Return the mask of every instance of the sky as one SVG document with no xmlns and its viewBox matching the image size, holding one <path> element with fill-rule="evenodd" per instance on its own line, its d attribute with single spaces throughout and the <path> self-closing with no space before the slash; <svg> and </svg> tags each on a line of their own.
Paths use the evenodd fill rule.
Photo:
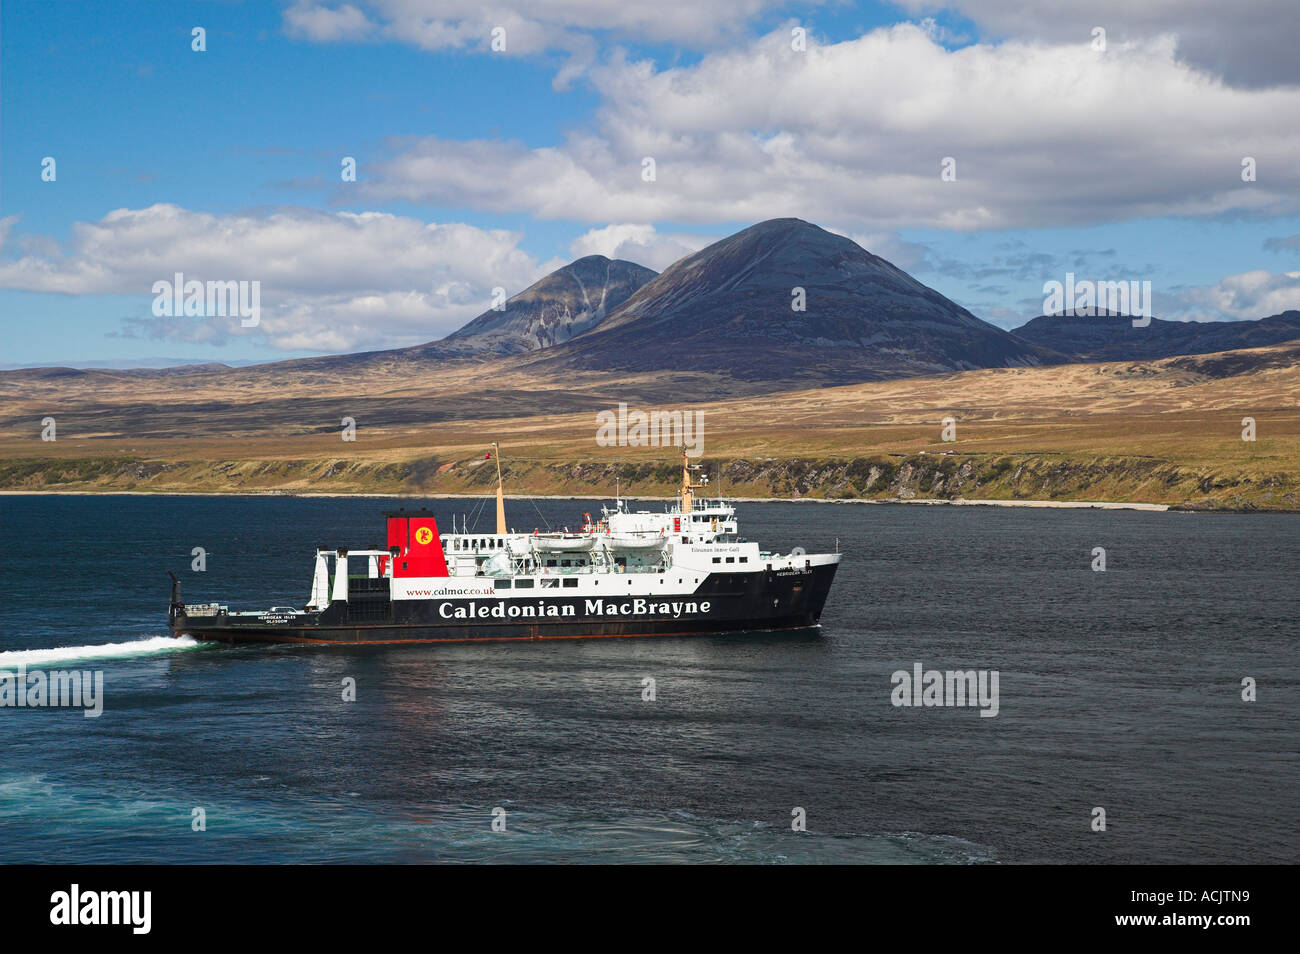
<svg viewBox="0 0 1300 954">
<path fill-rule="evenodd" d="M 1044 285 L 1055 280 L 1149 281 L 1156 316 L 1193 321 L 1253 319 L 1300 307 L 1300 25 L 1293 0 L 1224 4 L 1216 0 L 900 0 L 894 3 L 660 0 L 643 4 L 586 0 L 214 0 L 210 2 L 5 0 L 0 6 L 0 367 L 201 360 L 239 363 L 414 345 L 439 338 L 556 268 L 584 254 L 606 254 L 661 270 L 680 257 L 760 220 L 793 215 L 851 238 L 997 326 L 1012 329 L 1043 311 Z M 258 282 L 259 318 L 158 314 L 157 284 L 180 273 L 185 281 Z"/>
</svg>

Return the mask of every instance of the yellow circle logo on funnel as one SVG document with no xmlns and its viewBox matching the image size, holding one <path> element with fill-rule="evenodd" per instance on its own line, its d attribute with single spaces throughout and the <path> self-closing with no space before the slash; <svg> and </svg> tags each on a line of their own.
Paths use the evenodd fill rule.
<svg viewBox="0 0 1300 954">
<path fill-rule="evenodd" d="M 422 545 L 426 545 L 430 543 L 433 538 L 433 532 L 428 526 L 418 528 L 415 535 L 416 541 Z"/>
</svg>

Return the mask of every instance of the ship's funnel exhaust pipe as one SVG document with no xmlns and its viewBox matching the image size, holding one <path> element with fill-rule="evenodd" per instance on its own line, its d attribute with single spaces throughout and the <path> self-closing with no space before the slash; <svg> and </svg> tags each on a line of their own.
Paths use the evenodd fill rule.
<svg viewBox="0 0 1300 954">
<path fill-rule="evenodd" d="M 331 599 L 337 602 L 344 602 L 348 600 L 348 550 L 340 548 L 336 552 L 336 559 L 334 583 Z"/>
<path fill-rule="evenodd" d="M 172 581 L 169 611 L 169 621 L 174 620 L 180 612 L 184 610 L 184 605 L 181 599 L 181 584 L 175 573 L 169 570 L 168 574 Z"/>
</svg>

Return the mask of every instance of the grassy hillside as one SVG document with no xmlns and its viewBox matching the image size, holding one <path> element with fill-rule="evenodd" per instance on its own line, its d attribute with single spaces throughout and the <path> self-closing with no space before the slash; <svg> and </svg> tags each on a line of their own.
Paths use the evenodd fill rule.
<svg viewBox="0 0 1300 954">
<path fill-rule="evenodd" d="M 765 459 L 705 459 L 714 488 L 720 481 L 725 495 L 747 497 L 906 500 L 917 498 L 1129 502 L 1160 503 L 1202 509 L 1300 509 L 1300 484 L 1295 475 L 1266 469 L 1189 466 L 1158 458 L 1118 456 L 1095 458 L 1041 454 L 953 454 Z M 489 494 L 495 486 L 495 471 L 467 460 L 443 462 L 431 457 L 400 463 L 349 459 L 162 461 L 137 458 L 0 460 L 0 483 L 7 490 L 60 491 L 354 493 L 415 494 Z M 512 493 L 611 497 L 617 483 L 624 495 L 669 496 L 677 487 L 681 467 L 675 460 L 632 462 L 549 462 L 532 460 L 507 464 L 505 477 Z"/>
<path fill-rule="evenodd" d="M 705 469 L 732 495 L 840 498 L 964 498 L 1133 501 L 1210 508 L 1300 509 L 1300 343 L 1262 349 L 1148 362 L 991 370 L 672 405 L 703 413 Z M 600 447 L 596 442 L 595 410 L 613 407 L 627 382 L 589 376 L 582 392 L 561 390 L 553 413 L 541 413 L 530 399 L 512 416 L 495 416 L 512 404 L 507 391 L 491 392 L 491 415 L 466 420 L 430 419 L 427 407 L 481 409 L 482 388 L 453 393 L 425 377 L 394 374 L 381 388 L 372 380 L 369 401 L 400 401 L 420 422 L 370 417 L 356 410 L 356 441 L 341 440 L 338 421 L 356 399 L 320 396 L 319 391 L 287 384 L 275 397 L 277 409 L 295 408 L 263 419 L 255 411 L 268 394 L 207 383 L 203 402 L 188 395 L 184 418 L 168 423 L 166 385 L 144 381 L 83 387 L 63 408 L 50 409 L 69 390 L 0 388 L 0 489 L 45 491 L 435 493 L 482 493 L 492 486 L 494 469 L 483 466 L 483 452 L 493 439 L 502 445 L 510 493 L 609 495 L 618 480 L 625 494 L 668 495 L 677 487 L 679 458 L 671 447 Z M 123 405 L 154 407 L 152 425 L 139 431 L 118 418 Z M 56 416 L 58 441 L 40 441 L 40 418 Z M 1244 417 L 1254 418 L 1257 440 L 1241 440 Z M 955 441 L 941 440 L 944 417 L 956 420 Z M 664 404 L 631 401 L 633 408 L 658 409 Z M 659 401 L 674 389 L 657 382 Z M 532 382 L 534 396 L 553 384 Z"/>
</svg>

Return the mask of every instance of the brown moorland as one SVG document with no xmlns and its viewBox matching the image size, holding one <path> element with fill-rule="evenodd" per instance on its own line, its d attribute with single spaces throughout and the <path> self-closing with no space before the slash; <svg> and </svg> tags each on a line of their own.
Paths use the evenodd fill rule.
<svg viewBox="0 0 1300 954">
<path fill-rule="evenodd" d="M 705 465 L 733 496 L 892 499 L 1107 500 L 1208 508 L 1300 509 L 1300 347 L 1300 341 L 1261 348 L 1147 361 L 997 369 L 767 393 L 757 385 L 706 373 L 626 375 L 577 371 L 557 380 L 531 373 L 524 359 L 430 363 L 362 355 L 351 369 L 305 362 L 175 374 L 133 374 L 42 369 L 0 374 L 0 489 L 10 491 L 449 494 L 483 492 L 494 478 L 482 461 L 487 444 L 500 441 L 511 492 L 542 494 L 609 494 L 617 478 L 626 494 L 667 495 L 677 482 L 679 456 L 669 447 L 604 447 L 597 445 L 595 413 L 623 402 L 644 410 L 680 409 L 703 412 Z M 49 415 L 57 421 L 57 441 L 41 441 L 41 420 Z M 956 441 L 941 441 L 941 420 L 956 419 Z M 339 437 L 343 417 L 356 419 L 356 441 Z M 1241 439 L 1245 417 L 1254 418 L 1257 440 Z"/>
</svg>

